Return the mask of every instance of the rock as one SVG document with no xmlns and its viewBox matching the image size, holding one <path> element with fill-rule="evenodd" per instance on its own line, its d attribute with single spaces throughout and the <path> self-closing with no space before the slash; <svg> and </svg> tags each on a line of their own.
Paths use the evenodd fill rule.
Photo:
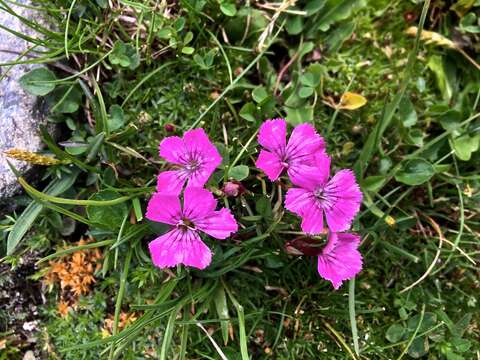
<svg viewBox="0 0 480 360">
<path fill-rule="evenodd" d="M 39 125 L 46 122 L 46 110 L 38 98 L 27 93 L 20 87 L 18 81 L 21 76 L 38 65 L 21 64 L 12 66 L 0 66 L 0 192 L 0 200 L 10 197 L 19 190 L 15 175 L 10 170 L 3 152 L 11 148 L 16 148 L 33 151 L 39 151 L 42 147 L 42 141 L 39 135 Z M 0 28 L 0 64 L 16 61 L 21 53 L 32 45 L 28 42 Z M 11 30 L 32 36 L 35 34 L 33 30 L 22 23 L 17 17 L 0 10 L 0 24 Z M 18 14 L 33 21 L 38 21 L 39 15 L 33 10 L 11 4 L 11 8 Z M 23 175 L 33 167 L 27 163 L 10 160 Z M 33 5 L 27 0 L 17 0 L 18 4 Z M 22 60 L 29 59 L 23 56 Z"/>
</svg>

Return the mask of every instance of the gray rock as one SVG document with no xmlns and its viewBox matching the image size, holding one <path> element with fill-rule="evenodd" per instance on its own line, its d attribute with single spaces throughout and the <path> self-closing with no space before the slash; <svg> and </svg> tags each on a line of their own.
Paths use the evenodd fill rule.
<svg viewBox="0 0 480 360">
<path fill-rule="evenodd" d="M 0 78 L 0 199 L 11 197 L 19 190 L 15 175 L 10 170 L 3 152 L 11 148 L 17 148 L 32 151 L 39 151 L 42 147 L 42 142 L 39 133 L 39 125 L 46 122 L 45 112 L 40 105 L 39 99 L 25 92 L 20 86 L 18 81 L 21 76 L 38 65 L 28 65 L 24 64 L 12 66 L 3 66 L 4 63 L 16 61 L 20 54 L 32 45 L 28 42 L 0 28 Z M 26 26 L 15 16 L 0 10 L 0 24 L 9 29 L 34 36 L 34 31 Z M 18 14 L 28 19 L 35 21 L 40 17 L 35 11 L 9 3 L 9 5 Z M 33 167 L 27 163 L 10 160 L 21 173 L 26 173 Z M 28 0 L 17 0 L 18 3 L 32 5 Z"/>
</svg>

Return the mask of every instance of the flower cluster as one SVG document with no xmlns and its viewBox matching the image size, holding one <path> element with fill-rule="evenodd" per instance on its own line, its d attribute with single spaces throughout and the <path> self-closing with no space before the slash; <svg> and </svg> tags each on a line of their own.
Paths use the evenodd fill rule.
<svg viewBox="0 0 480 360">
<path fill-rule="evenodd" d="M 196 129 L 185 132 L 183 138 L 175 136 L 167 137 L 161 142 L 159 150 L 160 155 L 171 164 L 172 169 L 159 174 L 157 184 L 157 191 L 149 201 L 146 215 L 148 219 L 170 225 L 170 231 L 150 242 L 149 249 L 154 264 L 160 268 L 171 267 L 182 264 L 200 269 L 204 269 L 210 264 L 212 255 L 208 246 L 201 240 L 200 233 L 206 234 L 217 239 L 225 239 L 238 230 L 238 225 L 229 209 L 223 208 L 217 211 L 217 202 L 211 192 L 203 188 L 213 172 L 221 162 L 222 158 L 215 147 L 208 138 L 203 129 Z"/>
<path fill-rule="evenodd" d="M 362 268 L 362 258 L 357 249 L 361 239 L 356 235 L 347 233 L 355 216 L 359 211 L 362 195 L 352 170 L 342 170 L 330 177 L 330 158 L 326 152 L 324 140 L 311 124 L 300 124 L 294 128 L 287 143 L 287 123 L 282 118 L 264 121 L 259 131 L 258 141 L 262 148 L 255 165 L 264 172 L 271 181 L 276 181 L 285 171 L 293 185 L 286 194 L 285 207 L 302 218 L 301 228 L 306 234 L 315 235 L 324 233 L 324 224 L 328 226 L 327 244 L 318 255 L 318 273 L 332 283 L 336 290 L 344 280 L 353 278 Z M 223 159 L 202 128 L 185 132 L 183 138 L 172 136 L 166 138 L 160 143 L 159 154 L 170 164 L 170 168 L 158 174 L 157 191 L 149 201 L 146 215 L 148 219 L 170 225 L 170 231 L 150 242 L 149 247 L 153 263 L 161 268 L 182 264 L 204 270 L 210 263 L 212 255 L 209 248 L 200 237 L 202 233 L 218 239 L 225 239 L 238 230 L 238 224 L 228 208 L 217 209 L 217 202 L 212 193 L 203 187 Z M 224 196 L 236 196 L 243 187 L 233 182 L 224 185 Z"/>
<path fill-rule="evenodd" d="M 293 185 L 286 194 L 285 207 L 302 218 L 301 228 L 306 234 L 317 235 L 323 233 L 325 221 L 328 226 L 328 241 L 326 246 L 318 256 L 318 272 L 324 278 L 332 282 L 333 286 L 338 289 L 343 281 L 354 277 L 362 269 L 362 258 L 357 249 L 360 241 L 357 235 L 339 232 L 347 231 L 350 227 L 354 217 L 359 211 L 362 195 L 352 170 L 342 170 L 330 177 L 330 166 L 331 160 L 325 150 L 325 143 L 323 139 L 310 124 L 301 124 L 294 128 L 288 141 L 286 141 L 287 123 L 282 119 L 268 120 L 261 126 L 258 137 L 258 142 L 265 148 L 260 152 L 256 165 L 273 181 L 277 180 L 282 173 L 286 171 Z"/>
</svg>

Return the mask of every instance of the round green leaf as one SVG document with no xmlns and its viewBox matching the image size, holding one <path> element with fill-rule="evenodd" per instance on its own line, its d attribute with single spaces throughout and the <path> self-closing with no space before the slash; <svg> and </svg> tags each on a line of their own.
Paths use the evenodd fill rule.
<svg viewBox="0 0 480 360">
<path fill-rule="evenodd" d="M 222 3 L 220 6 L 220 8 L 223 14 L 224 14 L 227 16 L 232 17 L 236 14 L 237 10 L 234 4 L 230 3 Z"/>
<path fill-rule="evenodd" d="M 399 324 L 392 324 L 387 330 L 385 336 L 388 341 L 392 343 L 395 343 L 401 341 L 406 331 L 405 327 L 403 325 Z"/>
<path fill-rule="evenodd" d="M 249 173 L 249 167 L 245 165 L 239 165 L 230 169 L 229 174 L 230 177 L 236 180 L 241 181 L 248 177 Z"/>
<path fill-rule="evenodd" d="M 56 80 L 54 73 L 46 68 L 40 67 L 41 68 L 36 68 L 23 75 L 19 80 L 19 82 L 22 88 L 31 94 L 39 96 L 44 96 L 54 90 L 56 85 L 52 82 Z"/>
<path fill-rule="evenodd" d="M 306 86 L 305 87 L 301 87 L 299 91 L 299 96 L 302 98 L 307 98 L 311 96 L 313 94 L 314 90 L 313 88 Z"/>
<path fill-rule="evenodd" d="M 408 161 L 399 172 L 395 175 L 395 179 L 400 182 L 409 185 L 419 185 L 424 183 L 431 179 L 435 172 L 432 164 L 424 159 L 419 158 Z"/>
<path fill-rule="evenodd" d="M 126 203 L 121 203 L 116 205 L 110 206 L 87 206 L 86 210 L 89 219 L 93 222 L 109 229 L 116 229 L 120 227 L 128 211 Z M 90 200 L 102 201 L 103 200 L 112 200 L 121 197 L 121 195 L 113 191 L 106 190 L 99 192 L 91 197 Z"/>
</svg>

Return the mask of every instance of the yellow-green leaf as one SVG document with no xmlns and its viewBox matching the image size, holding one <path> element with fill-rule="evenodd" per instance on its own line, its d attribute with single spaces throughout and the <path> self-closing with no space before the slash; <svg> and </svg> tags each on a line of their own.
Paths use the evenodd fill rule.
<svg viewBox="0 0 480 360">
<path fill-rule="evenodd" d="M 367 103 L 367 99 L 363 96 L 362 95 L 351 92 L 347 92 L 342 95 L 342 96 L 338 105 L 338 109 L 354 110 L 359 108 L 363 106 Z"/>
</svg>

